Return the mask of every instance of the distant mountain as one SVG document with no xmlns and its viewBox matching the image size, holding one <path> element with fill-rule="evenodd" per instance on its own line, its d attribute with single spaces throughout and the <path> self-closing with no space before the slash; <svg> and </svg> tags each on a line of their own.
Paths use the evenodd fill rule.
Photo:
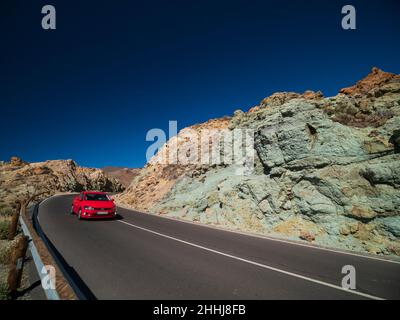
<svg viewBox="0 0 400 320">
<path fill-rule="evenodd" d="M 116 200 L 139 210 L 215 225 L 313 242 L 321 245 L 377 254 L 400 254 L 400 76 L 374 67 L 369 75 L 352 86 L 341 90 L 335 97 L 324 97 L 321 92 L 306 91 L 302 94 L 291 92 L 281 92 L 273 94 L 246 112 L 237 109 L 231 118 L 215 119 L 181 130 L 176 138 L 170 139 L 158 153 L 142 170 L 140 175 Z M 234 164 L 210 165 L 197 162 L 189 164 L 166 164 L 156 161 L 177 147 L 179 156 L 195 157 L 197 145 L 188 135 L 188 131 L 201 135 L 204 129 L 227 130 L 254 130 L 255 166 L 253 172 L 247 175 L 236 175 Z"/>
<path fill-rule="evenodd" d="M 120 167 L 108 166 L 101 169 L 108 177 L 117 179 L 123 186 L 128 187 L 131 183 L 135 177 L 139 175 L 141 169 L 139 168 L 132 168 Z"/>
<path fill-rule="evenodd" d="M 93 190 L 115 192 L 121 192 L 124 188 L 120 182 L 113 178 L 108 177 L 104 172 L 98 169 L 81 167 L 73 160 L 51 160 L 43 162 L 31 163 L 26 162 L 17 157 L 12 157 L 9 162 L 0 162 L 0 207 L 12 205 L 17 199 L 22 200 L 28 196 L 46 191 L 48 196 L 57 192 L 78 192 L 84 190 Z"/>
</svg>

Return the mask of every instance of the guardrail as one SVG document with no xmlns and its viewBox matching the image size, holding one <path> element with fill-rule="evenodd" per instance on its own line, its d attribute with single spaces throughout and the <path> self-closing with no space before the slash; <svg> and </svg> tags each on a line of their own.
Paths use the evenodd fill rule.
<svg viewBox="0 0 400 320">
<path fill-rule="evenodd" d="M 40 277 L 41 282 L 46 275 L 47 274 L 42 273 L 43 267 L 45 266 L 43 262 L 33 241 L 33 239 L 28 227 L 27 226 L 22 215 L 22 207 L 21 209 L 20 215 L 19 219 L 23 232 L 29 239 L 28 249 L 30 250 L 34 263 Z M 56 290 L 50 287 L 51 288 L 43 288 L 46 296 L 48 300 L 60 300 L 60 296 Z"/>
<path fill-rule="evenodd" d="M 33 208 L 32 216 L 28 216 L 27 209 L 25 208 L 21 208 L 19 220 L 25 235 L 29 237 L 29 248 L 31 251 L 33 260 L 42 281 L 47 274 L 47 272 L 42 274 L 43 267 L 47 265 L 53 265 L 56 269 L 56 288 L 44 289 L 46 296 L 49 300 L 77 299 L 82 300 L 97 299 L 80 278 L 73 268 L 69 265 L 48 238 L 41 227 L 38 218 L 40 201 Z"/>
<path fill-rule="evenodd" d="M 75 277 L 71 273 L 69 268 L 67 264 L 55 247 L 51 242 L 43 231 L 38 220 L 39 208 L 40 203 L 37 203 L 33 210 L 32 219 L 32 223 L 33 227 L 38 235 L 44 243 L 57 265 L 61 271 L 64 277 L 68 282 L 71 287 L 74 291 L 79 300 L 83 300 L 94 299 L 91 297 L 81 289 L 81 285 L 76 284 Z"/>
</svg>

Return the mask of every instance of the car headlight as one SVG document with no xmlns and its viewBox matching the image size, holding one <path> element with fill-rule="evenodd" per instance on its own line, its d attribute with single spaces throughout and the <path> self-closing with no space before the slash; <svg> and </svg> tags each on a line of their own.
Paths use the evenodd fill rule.
<svg viewBox="0 0 400 320">
<path fill-rule="evenodd" d="M 84 209 L 87 210 L 94 210 L 96 209 L 90 206 L 85 206 Z"/>
</svg>

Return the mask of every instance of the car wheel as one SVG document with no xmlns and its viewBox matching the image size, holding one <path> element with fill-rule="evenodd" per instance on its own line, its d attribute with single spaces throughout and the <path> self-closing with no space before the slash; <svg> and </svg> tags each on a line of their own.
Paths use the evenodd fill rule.
<svg viewBox="0 0 400 320">
<path fill-rule="evenodd" d="M 81 216 L 82 211 L 80 208 L 78 214 L 78 219 L 81 220 L 82 220 L 82 214 Z"/>
</svg>

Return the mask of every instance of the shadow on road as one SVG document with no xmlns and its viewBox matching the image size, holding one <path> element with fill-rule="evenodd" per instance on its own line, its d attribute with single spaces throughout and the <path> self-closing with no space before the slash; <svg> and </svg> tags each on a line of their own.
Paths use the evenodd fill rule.
<svg viewBox="0 0 400 320">
<path fill-rule="evenodd" d="M 91 218 L 85 219 L 84 218 L 80 221 L 83 221 L 93 223 L 93 222 L 100 223 L 110 222 L 118 220 L 123 220 L 124 218 L 124 217 L 118 214 L 113 218 L 107 218 L 93 219 L 89 219 Z"/>
<path fill-rule="evenodd" d="M 72 287 L 77 294 L 79 299 L 90 300 L 97 300 L 96 296 L 93 293 L 75 270 L 75 269 L 68 264 L 64 258 L 47 237 L 47 236 L 43 234 L 47 241 L 48 246 L 49 246 L 54 257 L 57 261 L 57 264 L 64 269 L 63 272 L 73 282 L 69 281 L 69 282 Z"/>
<path fill-rule="evenodd" d="M 35 205 L 32 216 L 33 227 L 44 242 L 54 259 L 57 264 L 60 268 L 64 276 L 68 281 L 70 285 L 77 295 L 78 299 L 85 300 L 97 300 L 96 296 L 93 293 L 75 270 L 74 268 L 69 265 L 61 254 L 56 248 L 43 231 L 37 219 L 38 213 L 39 204 Z"/>
</svg>

